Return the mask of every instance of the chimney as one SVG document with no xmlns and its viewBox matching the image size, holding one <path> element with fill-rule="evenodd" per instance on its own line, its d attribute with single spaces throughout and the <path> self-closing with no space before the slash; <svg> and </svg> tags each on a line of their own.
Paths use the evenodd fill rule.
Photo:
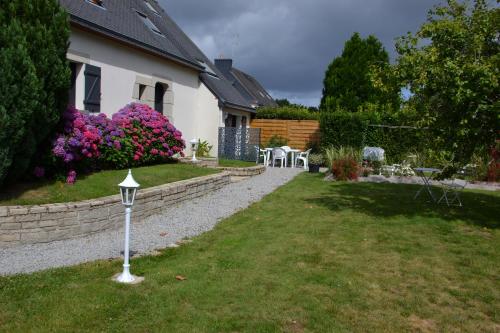
<svg viewBox="0 0 500 333">
<path fill-rule="evenodd" d="M 232 59 L 215 59 L 215 66 L 220 70 L 223 72 L 229 72 L 232 68 L 232 63 L 233 63 Z"/>
</svg>

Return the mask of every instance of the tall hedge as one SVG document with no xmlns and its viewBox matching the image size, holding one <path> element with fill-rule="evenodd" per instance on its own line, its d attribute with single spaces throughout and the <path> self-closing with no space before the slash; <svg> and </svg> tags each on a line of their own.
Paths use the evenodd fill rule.
<svg viewBox="0 0 500 333">
<path fill-rule="evenodd" d="M 308 109 L 303 107 L 299 107 L 292 105 L 287 105 L 289 106 L 273 107 L 261 108 L 257 109 L 256 116 L 257 119 L 271 119 L 294 120 L 318 120 L 319 116 L 319 112 L 313 112 Z"/>
<path fill-rule="evenodd" d="M 408 158 L 409 153 L 423 152 L 428 139 L 428 132 L 424 129 L 406 128 L 400 126 L 406 126 L 409 122 L 408 116 L 402 113 L 380 113 L 372 111 L 363 111 L 354 113 L 345 111 L 329 112 L 322 112 L 320 118 L 321 143 L 323 147 L 333 146 L 337 147 L 344 146 L 360 148 L 367 146 L 374 146 L 383 148 L 386 153 L 386 159 L 392 163 L 398 163 Z M 376 126 L 381 125 L 385 127 Z"/>
<path fill-rule="evenodd" d="M 14 181 L 28 172 L 33 158 L 40 147 L 53 132 L 67 103 L 67 98 L 70 81 L 70 72 L 66 58 L 69 35 L 68 15 L 59 5 L 57 0 L 0 0 L 0 152 L 0 186 L 5 180 Z"/>
</svg>

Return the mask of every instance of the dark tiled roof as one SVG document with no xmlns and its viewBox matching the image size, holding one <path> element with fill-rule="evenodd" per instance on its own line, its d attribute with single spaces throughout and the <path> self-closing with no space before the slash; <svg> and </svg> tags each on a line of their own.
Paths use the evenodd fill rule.
<svg viewBox="0 0 500 333">
<path fill-rule="evenodd" d="M 148 8 L 143 0 L 103 0 L 103 8 L 84 0 L 60 0 L 61 5 L 68 11 L 72 23 L 108 36 L 121 41 L 182 63 L 188 66 L 200 69 L 200 65 L 186 52 L 179 46 L 174 37 L 167 29 L 162 16 L 154 13 Z M 161 31 L 162 35 L 155 33 L 144 24 L 137 12 L 137 11 L 146 15 L 158 28 Z M 151 5 L 159 9 L 158 5 L 154 1 L 150 1 Z"/>
<path fill-rule="evenodd" d="M 262 86 L 254 77 L 235 68 L 233 68 L 232 73 L 241 83 L 245 87 L 247 92 L 252 96 L 259 106 L 265 106 L 276 107 L 279 105 L 275 101 Z"/>
<path fill-rule="evenodd" d="M 278 105 L 275 101 L 255 78 L 233 67 L 231 59 L 216 59 L 215 62 L 216 67 L 217 67 L 239 92 L 251 105 L 260 106 L 268 106 L 275 107 Z"/>
<path fill-rule="evenodd" d="M 219 99 L 225 105 L 242 109 L 248 111 L 254 111 L 250 104 L 225 78 L 216 67 L 154 0 L 106 0 L 102 1 L 104 9 L 85 0 L 60 0 L 61 5 L 68 11 L 72 24 L 103 34 L 107 36 L 164 57 L 200 71 L 200 78 Z M 146 16 L 158 30 L 160 34 L 153 31 L 145 24 L 137 12 Z M 146 1 L 156 10 L 153 11 L 147 6 Z"/>
</svg>

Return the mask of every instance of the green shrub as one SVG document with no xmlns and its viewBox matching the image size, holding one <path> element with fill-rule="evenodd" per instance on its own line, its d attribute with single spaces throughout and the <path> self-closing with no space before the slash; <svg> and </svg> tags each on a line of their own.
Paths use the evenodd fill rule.
<svg viewBox="0 0 500 333">
<path fill-rule="evenodd" d="M 272 108 L 261 108 L 257 109 L 256 118 L 259 119 L 271 119 L 294 120 L 317 120 L 319 117 L 319 113 L 315 112 L 311 112 L 309 109 L 293 106 L 282 106 L 284 107 Z"/>
<path fill-rule="evenodd" d="M 285 138 L 278 135 L 273 135 L 267 143 L 267 144 L 263 145 L 267 148 L 272 148 L 286 146 L 288 142 L 289 141 Z"/>
<path fill-rule="evenodd" d="M 382 147 L 385 151 L 386 162 L 391 163 L 399 163 L 408 159 L 408 155 L 424 151 L 425 147 L 429 140 L 427 130 L 413 128 L 412 115 L 402 112 L 394 113 L 387 109 L 382 108 L 381 113 L 371 107 L 366 109 L 355 112 L 338 111 L 332 112 L 322 112 L 320 118 L 321 144 L 324 147 L 335 146 L 333 147 L 347 146 L 361 149 L 366 146 Z"/>
<path fill-rule="evenodd" d="M 338 147 L 331 146 L 325 149 L 325 154 L 327 165 L 331 170 L 335 161 L 342 160 L 352 160 L 356 161 L 360 163 L 362 158 L 362 154 L 361 150 L 353 147 L 346 147 L 342 146 Z"/>
<path fill-rule="evenodd" d="M 196 154 L 199 157 L 210 157 L 210 151 L 212 150 L 213 146 L 214 145 L 210 145 L 208 141 L 203 141 L 199 140 L 198 142 L 198 146 Z"/>
<path fill-rule="evenodd" d="M 47 140 L 52 134 L 66 106 L 70 77 L 70 72 L 66 58 L 69 35 L 68 15 L 59 5 L 57 0 L 12 0 L 1 2 L 0 9 L 0 170 L 0 186 L 6 179 L 13 181 L 25 175 L 40 148 L 48 144 Z"/>
<path fill-rule="evenodd" d="M 380 123 L 377 114 L 364 112 L 360 112 L 356 113 L 344 111 L 337 111 L 335 112 L 322 112 L 320 118 L 320 122 L 321 142 L 323 147 L 334 146 L 334 147 L 347 146 L 361 148 L 364 144 L 365 134 L 370 123 Z"/>
</svg>

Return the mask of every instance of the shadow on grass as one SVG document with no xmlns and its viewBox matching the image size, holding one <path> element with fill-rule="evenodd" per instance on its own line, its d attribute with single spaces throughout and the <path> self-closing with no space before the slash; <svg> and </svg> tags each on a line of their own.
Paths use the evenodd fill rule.
<svg viewBox="0 0 500 333">
<path fill-rule="evenodd" d="M 14 184 L 4 185 L 0 190 L 0 201 L 14 200 L 20 197 L 26 193 L 24 192 L 31 191 L 36 191 L 42 188 L 49 186 L 53 186 L 59 181 L 53 180 L 43 180 L 41 181 L 26 181 Z"/>
<path fill-rule="evenodd" d="M 460 194 L 464 207 L 448 207 L 445 203 L 438 204 L 429 201 L 429 196 L 423 193 L 414 201 L 414 195 L 419 190 L 420 185 L 384 184 L 366 183 L 332 183 L 327 192 L 307 200 L 316 204 L 322 205 L 336 212 L 347 209 L 351 209 L 369 215 L 382 218 L 398 216 L 432 218 L 438 218 L 446 220 L 462 220 L 466 223 L 489 228 L 500 228 L 500 196 L 495 193 L 488 193 L 465 191 Z M 442 194 L 441 189 L 436 187 L 432 192 L 439 198 Z"/>
</svg>

